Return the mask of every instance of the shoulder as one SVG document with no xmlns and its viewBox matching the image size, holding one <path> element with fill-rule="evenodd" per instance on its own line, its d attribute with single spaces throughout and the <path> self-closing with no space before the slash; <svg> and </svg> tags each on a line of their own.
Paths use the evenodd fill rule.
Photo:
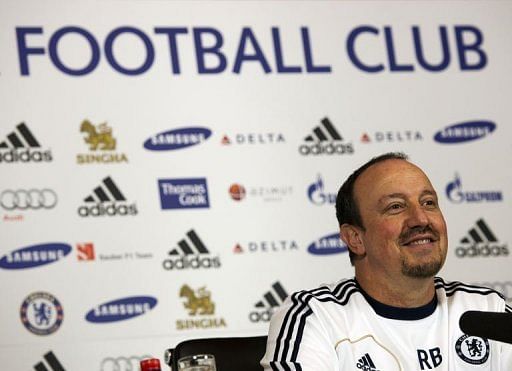
<svg viewBox="0 0 512 371">
<path fill-rule="evenodd" d="M 453 303 L 471 303 L 471 305 L 481 305 L 483 310 L 506 311 L 511 313 L 512 309 L 507 305 L 503 294 L 493 289 L 483 286 L 469 284 L 458 281 L 446 281 L 439 277 L 435 277 L 435 288 L 439 298 L 446 298 L 447 301 Z"/>
<path fill-rule="evenodd" d="M 314 289 L 297 291 L 288 297 L 288 301 L 291 306 L 304 305 L 308 306 L 311 301 L 326 302 L 334 303 L 343 306 L 347 304 L 354 293 L 360 292 L 359 286 L 354 279 L 345 279 L 335 283 L 321 286 Z"/>
</svg>

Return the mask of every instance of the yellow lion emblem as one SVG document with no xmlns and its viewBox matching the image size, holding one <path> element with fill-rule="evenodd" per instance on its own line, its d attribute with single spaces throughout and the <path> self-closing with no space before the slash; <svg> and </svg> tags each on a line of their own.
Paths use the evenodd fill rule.
<svg viewBox="0 0 512 371">
<path fill-rule="evenodd" d="M 187 285 L 183 285 L 180 290 L 180 297 L 184 297 L 188 300 L 183 303 L 185 308 L 189 310 L 189 315 L 210 315 L 214 313 L 215 308 L 215 304 L 211 300 L 211 293 L 204 287 L 199 288 L 196 293 L 195 291 Z"/>
<path fill-rule="evenodd" d="M 114 150 L 116 147 L 116 140 L 112 136 L 112 129 L 108 127 L 106 123 L 99 124 L 97 131 L 96 127 L 87 120 L 84 120 L 81 125 L 80 132 L 84 132 L 88 135 L 83 139 L 90 146 L 90 150 Z"/>
</svg>

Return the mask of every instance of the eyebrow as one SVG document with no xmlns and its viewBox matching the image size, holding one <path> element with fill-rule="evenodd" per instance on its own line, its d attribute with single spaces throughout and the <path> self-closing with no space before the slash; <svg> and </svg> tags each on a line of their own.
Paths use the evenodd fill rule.
<svg viewBox="0 0 512 371">
<path fill-rule="evenodd" d="M 383 196 L 377 202 L 381 203 L 385 202 L 387 199 L 400 198 L 405 199 L 408 197 L 403 193 L 394 193 Z M 422 197 L 426 195 L 431 195 L 437 198 L 437 194 L 434 190 L 430 190 L 426 189 L 427 190 L 422 191 L 420 195 L 420 197 Z"/>
</svg>

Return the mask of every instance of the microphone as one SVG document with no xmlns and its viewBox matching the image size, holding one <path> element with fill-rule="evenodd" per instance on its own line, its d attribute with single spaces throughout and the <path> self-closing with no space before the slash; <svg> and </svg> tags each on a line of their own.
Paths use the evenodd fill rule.
<svg viewBox="0 0 512 371">
<path fill-rule="evenodd" d="M 466 311 L 461 315 L 459 322 L 460 329 L 467 335 L 480 337 L 507 343 L 512 344 L 512 313 L 500 312 L 472 311 Z"/>
</svg>

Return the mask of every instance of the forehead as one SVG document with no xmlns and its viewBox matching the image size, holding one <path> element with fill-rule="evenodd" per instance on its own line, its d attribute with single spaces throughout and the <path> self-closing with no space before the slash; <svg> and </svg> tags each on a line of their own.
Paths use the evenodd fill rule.
<svg viewBox="0 0 512 371">
<path fill-rule="evenodd" d="M 405 160 L 391 159 L 373 165 L 364 171 L 355 182 L 354 187 L 354 195 L 359 204 L 365 200 L 373 201 L 390 194 L 403 194 L 407 196 L 413 196 L 421 193 L 425 191 L 434 191 L 434 190 L 428 178 L 422 170 L 415 165 Z"/>
</svg>

